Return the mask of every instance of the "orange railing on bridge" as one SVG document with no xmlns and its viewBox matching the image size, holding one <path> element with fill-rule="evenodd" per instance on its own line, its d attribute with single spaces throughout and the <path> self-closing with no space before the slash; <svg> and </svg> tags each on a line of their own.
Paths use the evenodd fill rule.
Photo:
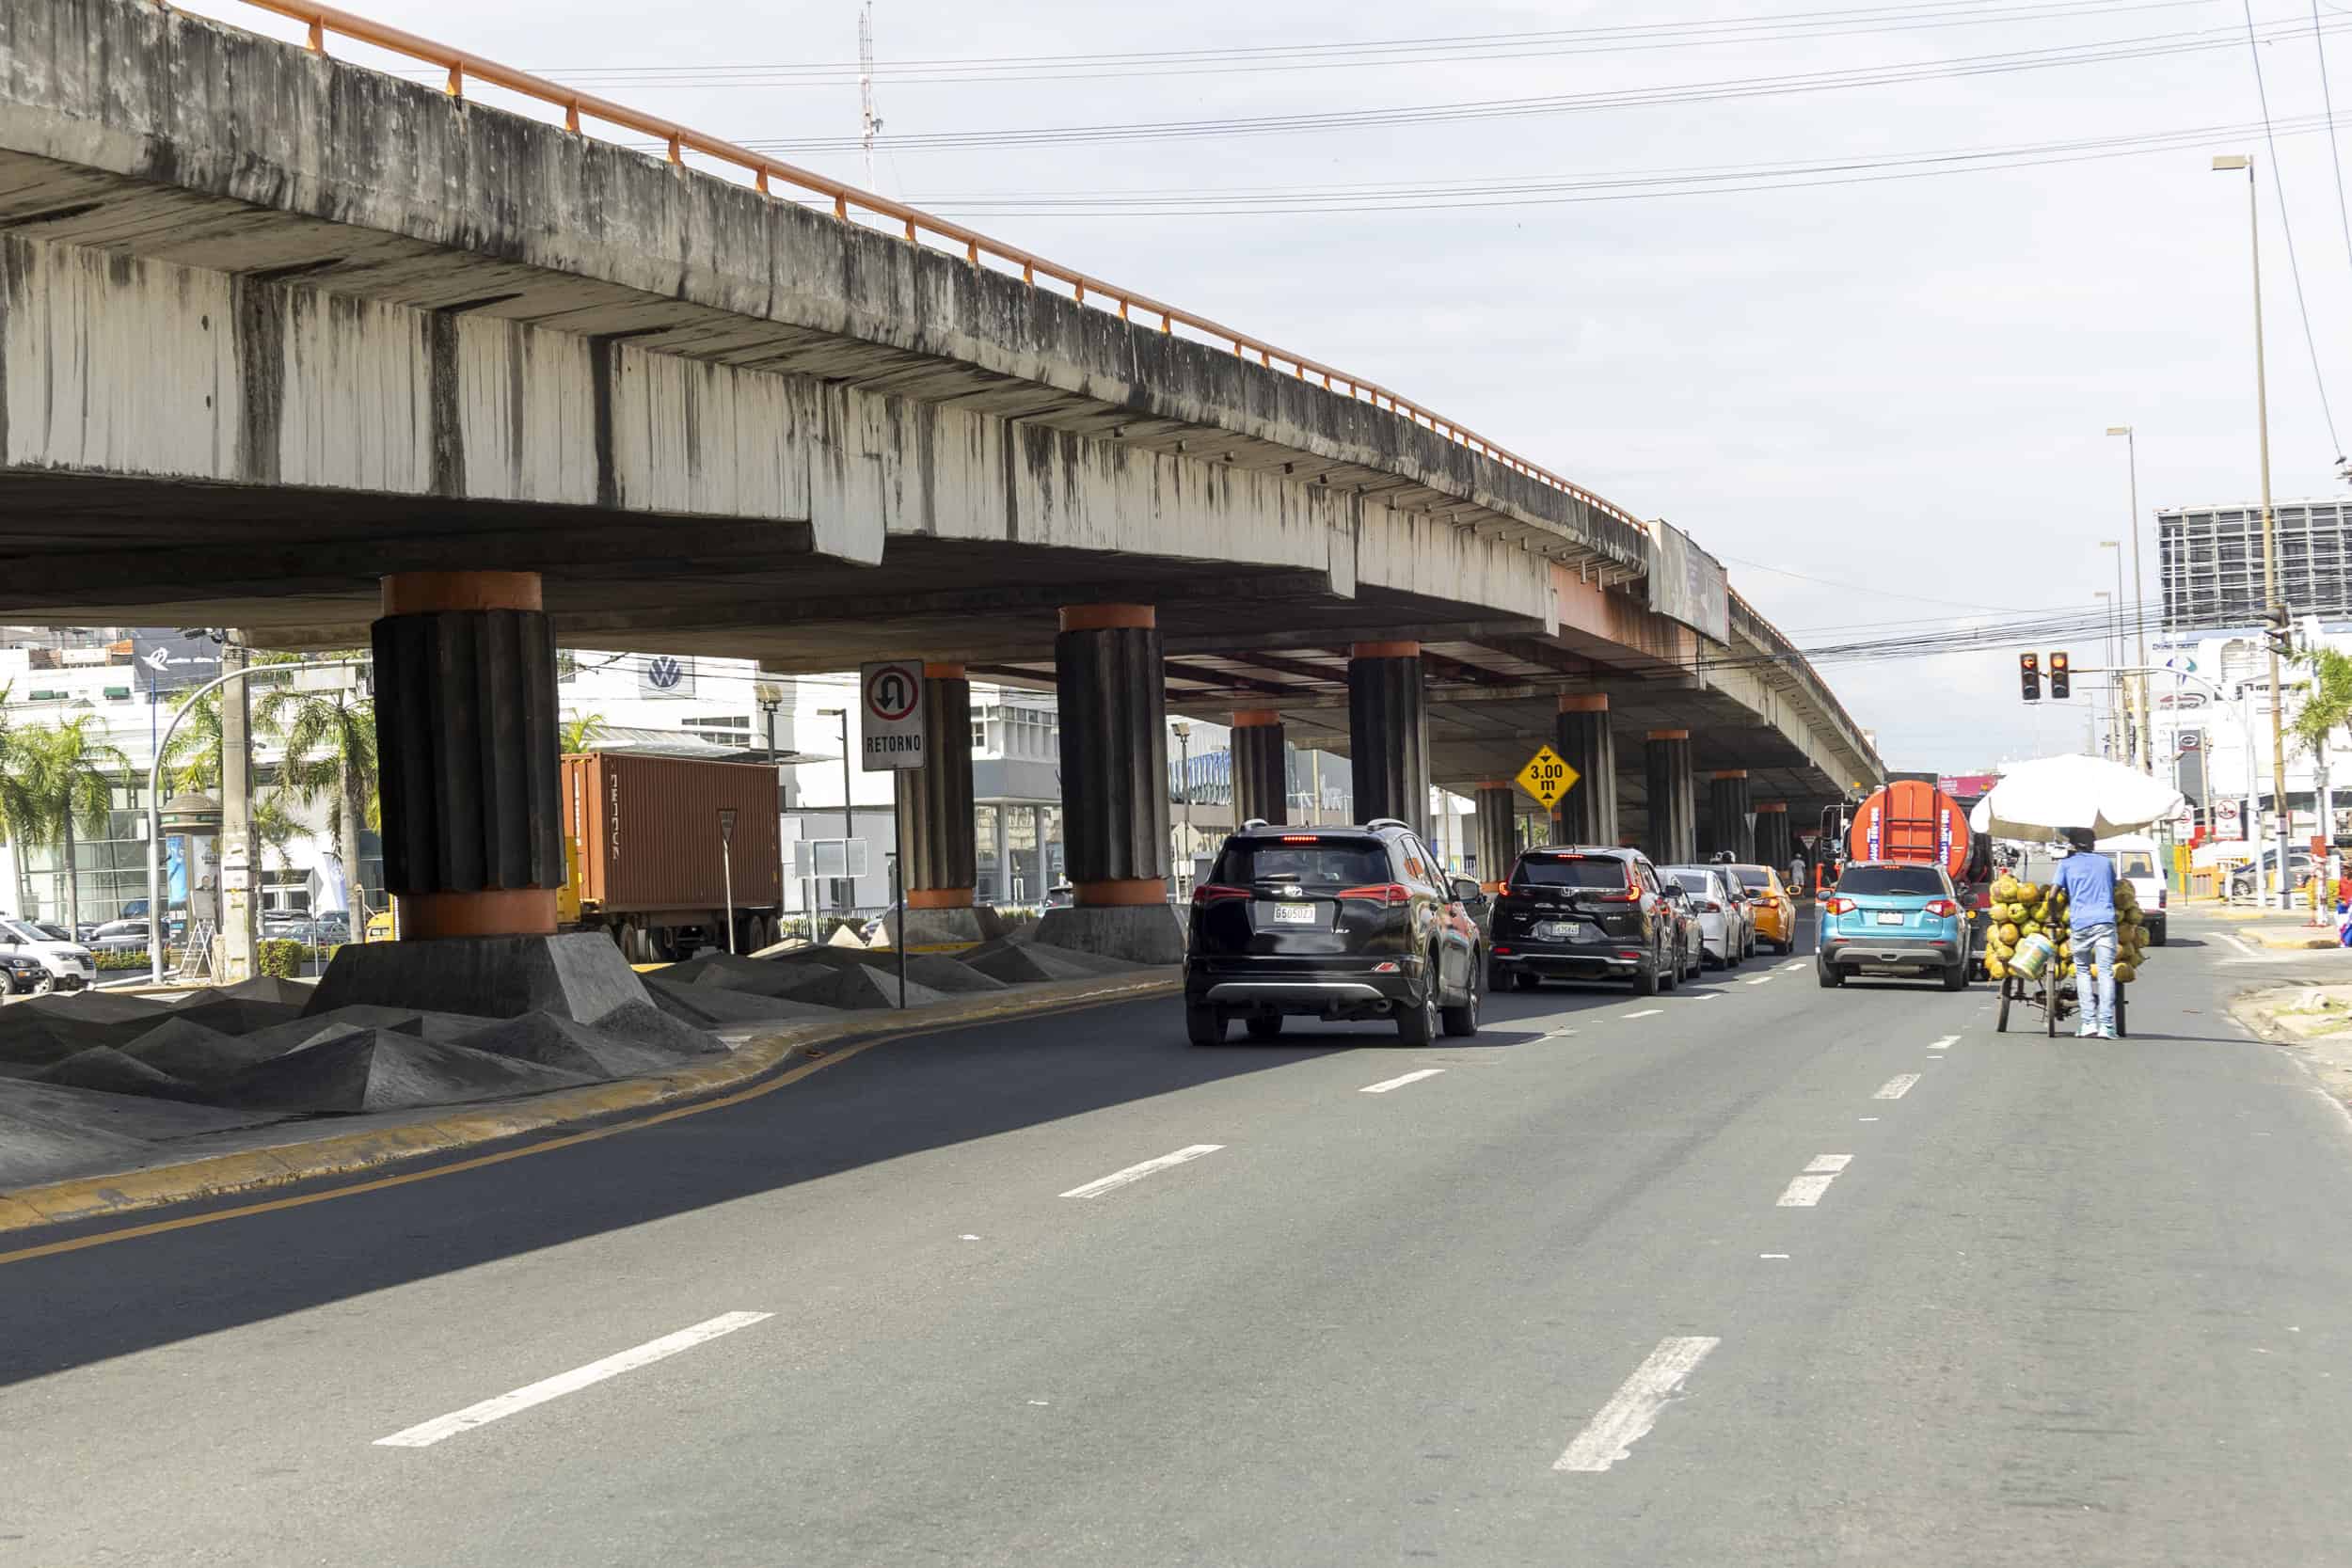
<svg viewBox="0 0 2352 1568">
<path fill-rule="evenodd" d="M 1180 325 L 1269 369 L 1288 369 L 1300 378 L 1402 416 L 1626 524 L 1647 531 L 1642 520 L 1588 490 L 1375 383 L 1137 292 L 1130 291 L 896 200 L 843 183 L 675 122 L 341 9 L 294 0 L 237 0 L 306 25 L 310 49 L 325 54 L 329 36 L 341 36 L 428 64 L 445 71 L 445 91 L 462 98 L 469 82 L 486 83 L 563 110 L 566 130 L 581 134 L 583 120 L 594 120 L 653 136 L 665 145 L 670 162 L 682 164 L 690 152 L 749 171 L 757 189 L 771 196 L 777 182 L 830 199 L 834 218 L 848 224 L 855 214 L 884 217 L 900 227 L 908 243 L 947 242 L 976 267 L 988 258 L 1014 268 L 1033 286 L 1041 277 L 1069 286 L 1076 302 L 1114 310 L 1122 320 L 1157 318 L 1162 331 L 1171 333 Z"/>
</svg>

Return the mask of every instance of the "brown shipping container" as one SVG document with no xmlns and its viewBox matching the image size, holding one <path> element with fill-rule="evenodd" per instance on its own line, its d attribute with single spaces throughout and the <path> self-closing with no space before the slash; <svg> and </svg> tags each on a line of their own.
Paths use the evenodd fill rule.
<svg viewBox="0 0 2352 1568">
<path fill-rule="evenodd" d="M 578 842 L 581 899 L 609 912 L 721 910 L 727 895 L 718 812 L 724 807 L 738 812 L 731 838 L 734 900 L 737 909 L 774 908 L 781 904 L 779 789 L 776 768 L 770 765 L 592 752 L 563 758 L 564 832 Z"/>
</svg>

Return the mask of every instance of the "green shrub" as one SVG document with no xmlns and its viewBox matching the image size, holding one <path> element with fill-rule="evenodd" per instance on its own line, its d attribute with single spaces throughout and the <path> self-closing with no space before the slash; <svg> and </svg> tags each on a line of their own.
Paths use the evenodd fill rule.
<svg viewBox="0 0 2352 1568">
<path fill-rule="evenodd" d="M 309 951 L 304 943 L 291 940 L 265 940 L 260 943 L 257 958 L 257 970 L 262 975 L 285 979 L 294 978 L 299 973 Z"/>
</svg>

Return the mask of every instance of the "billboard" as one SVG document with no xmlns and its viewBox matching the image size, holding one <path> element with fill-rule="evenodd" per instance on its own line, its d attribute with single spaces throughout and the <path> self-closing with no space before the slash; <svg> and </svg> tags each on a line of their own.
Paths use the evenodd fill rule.
<svg viewBox="0 0 2352 1568">
<path fill-rule="evenodd" d="M 693 698 L 696 694 L 696 681 L 693 657 L 664 655 L 647 656 L 638 673 L 638 695 L 642 698 Z"/>
<path fill-rule="evenodd" d="M 178 691 L 212 681 L 221 673 L 221 643 L 207 630 L 180 631 L 167 628 L 139 628 L 132 632 L 133 658 L 139 689 L 151 694 Z"/>
<path fill-rule="evenodd" d="M 1722 563 L 1695 545 L 1687 535 L 1660 519 L 1649 526 L 1650 559 L 1647 577 L 1650 609 L 1692 627 L 1717 642 L 1729 641 L 1727 579 Z"/>
</svg>

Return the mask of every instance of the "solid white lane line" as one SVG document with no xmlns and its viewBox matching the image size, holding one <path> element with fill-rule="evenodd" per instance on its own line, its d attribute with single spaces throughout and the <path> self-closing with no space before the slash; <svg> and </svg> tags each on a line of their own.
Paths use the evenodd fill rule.
<svg viewBox="0 0 2352 1568">
<path fill-rule="evenodd" d="M 1664 1009 L 1655 1008 L 1650 1008 L 1619 1015 L 1625 1019 L 1631 1020 L 1660 1015 Z"/>
<path fill-rule="evenodd" d="M 1940 1051 L 1947 1049 L 1958 1041 L 1960 1037 L 1957 1034 L 1945 1037 L 1931 1044 L 1928 1049 L 1931 1051 Z"/>
<path fill-rule="evenodd" d="M 376 1440 L 374 1446 L 421 1448 L 665 1358 L 771 1317 L 768 1312 L 736 1310 L 587 1365 L 527 1386 Z"/>
<path fill-rule="evenodd" d="M 1825 1154 L 1815 1157 L 1804 1168 L 1806 1174 L 1836 1173 L 1843 1171 L 1851 1163 L 1853 1157 L 1849 1154 Z"/>
<path fill-rule="evenodd" d="M 2233 933 L 2223 932 L 2221 937 L 2250 958 L 2262 957 L 2253 948 Z"/>
<path fill-rule="evenodd" d="M 1790 972 L 1799 971 L 1808 967 L 1811 960 L 1799 959 L 1779 967 L 1782 972 Z"/>
<path fill-rule="evenodd" d="M 1201 1144 L 1187 1147 L 1168 1154 L 1135 1164 L 1058 1195 L 1066 1198 L 1086 1198 L 1101 1195 L 1141 1179 L 1152 1173 L 1183 1164 L 1218 1150 L 1226 1146 Z"/>
<path fill-rule="evenodd" d="M 1890 1079 L 1872 1098 L 1879 1100 L 1899 1100 L 1919 1081 L 1921 1075 L 1916 1073 L 1908 1073 Z"/>
<path fill-rule="evenodd" d="M 1802 1176 L 1792 1180 L 1778 1199 L 1776 1205 L 1782 1207 L 1816 1207 L 1835 1178 L 1831 1176 Z"/>
<path fill-rule="evenodd" d="M 1577 1435 L 1551 1468 L 1558 1472 L 1606 1472 L 1615 1463 L 1629 1457 L 1630 1446 L 1650 1432 L 1665 1403 L 1721 1340 L 1712 1337 L 1665 1338 Z"/>
<path fill-rule="evenodd" d="M 1445 1069 L 1423 1069 L 1365 1086 L 1359 1092 L 1370 1094 L 1383 1094 L 1411 1084 L 1438 1075 Z"/>
<path fill-rule="evenodd" d="M 1708 992 L 1694 995 L 1689 1000 L 1696 1002 L 1705 1002 L 1719 999 L 1719 993 Z"/>
<path fill-rule="evenodd" d="M 1766 974 L 1746 979 L 1744 983 L 1750 985 L 1757 985 L 1768 983 L 1776 976 L 1770 974 Z"/>
</svg>

